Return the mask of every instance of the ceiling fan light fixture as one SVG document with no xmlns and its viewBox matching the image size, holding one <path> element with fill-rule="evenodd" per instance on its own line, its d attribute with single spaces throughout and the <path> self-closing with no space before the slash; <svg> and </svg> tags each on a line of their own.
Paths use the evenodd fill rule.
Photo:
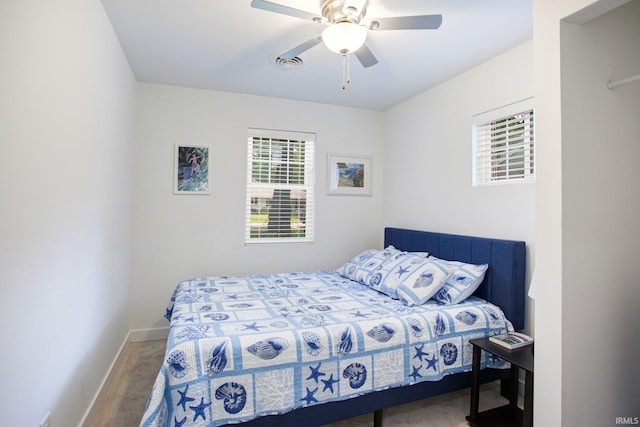
<svg viewBox="0 0 640 427">
<path fill-rule="evenodd" d="M 352 22 L 345 21 L 343 22 L 338 22 L 327 27 L 322 34 L 322 40 L 329 50 L 341 54 L 346 54 L 354 52 L 360 48 L 365 42 L 367 35 L 367 29 L 364 27 Z"/>
</svg>

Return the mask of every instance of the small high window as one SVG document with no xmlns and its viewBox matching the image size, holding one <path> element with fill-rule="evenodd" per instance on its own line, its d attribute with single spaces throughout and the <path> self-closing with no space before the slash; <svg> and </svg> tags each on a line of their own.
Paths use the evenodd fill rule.
<svg viewBox="0 0 640 427">
<path fill-rule="evenodd" d="M 473 121 L 473 135 L 474 157 L 473 185 L 479 185 L 508 182 L 534 182 L 535 174 L 534 114 L 532 98 L 517 103 L 474 116 Z"/>
</svg>

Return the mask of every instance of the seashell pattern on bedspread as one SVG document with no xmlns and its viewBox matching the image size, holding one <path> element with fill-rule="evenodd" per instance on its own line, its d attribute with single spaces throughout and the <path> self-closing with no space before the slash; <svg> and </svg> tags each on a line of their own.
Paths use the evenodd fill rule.
<svg viewBox="0 0 640 427">
<path fill-rule="evenodd" d="M 431 300 L 422 305 L 409 307 L 369 287 L 346 278 L 334 271 L 301 273 L 213 277 L 192 279 L 178 284 L 165 312 L 171 323 L 166 354 L 140 425 L 146 427 L 185 426 L 214 426 L 247 421 L 263 415 L 284 413 L 296 408 L 349 398 L 378 390 L 426 381 L 437 381 L 450 374 L 471 370 L 472 352 L 467 340 L 514 330 L 499 308 L 473 296 L 458 305 L 444 305 Z M 481 366 L 504 367 L 504 362 L 484 355 Z"/>
</svg>

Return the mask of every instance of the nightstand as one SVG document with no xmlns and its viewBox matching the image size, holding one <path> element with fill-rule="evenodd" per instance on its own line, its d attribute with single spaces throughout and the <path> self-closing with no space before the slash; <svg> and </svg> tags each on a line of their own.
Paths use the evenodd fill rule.
<svg viewBox="0 0 640 427">
<path fill-rule="evenodd" d="M 519 426 L 528 427 L 533 427 L 533 397 L 534 365 L 533 344 L 523 347 L 511 350 L 493 343 L 487 337 L 469 340 L 473 347 L 473 359 L 470 413 L 466 418 L 472 426 L 479 427 L 489 426 L 496 427 L 500 426 L 511 427 Z M 509 401 L 507 405 L 479 413 L 480 362 L 482 349 L 506 361 L 511 364 Z M 525 374 L 524 411 L 517 406 L 518 388 L 518 375 L 519 369 L 523 369 Z"/>
</svg>

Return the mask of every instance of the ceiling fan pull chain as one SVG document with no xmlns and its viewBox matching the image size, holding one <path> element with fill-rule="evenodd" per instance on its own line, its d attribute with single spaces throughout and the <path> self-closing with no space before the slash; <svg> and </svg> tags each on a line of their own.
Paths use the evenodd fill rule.
<svg viewBox="0 0 640 427">
<path fill-rule="evenodd" d="M 346 88 L 346 55 L 344 52 L 342 55 L 342 75 L 343 79 L 342 90 L 345 90 Z"/>
<path fill-rule="evenodd" d="M 347 84 L 350 84 L 350 60 L 349 53 L 344 53 L 342 54 L 343 64 L 343 80 L 342 89 L 345 90 Z"/>
</svg>

